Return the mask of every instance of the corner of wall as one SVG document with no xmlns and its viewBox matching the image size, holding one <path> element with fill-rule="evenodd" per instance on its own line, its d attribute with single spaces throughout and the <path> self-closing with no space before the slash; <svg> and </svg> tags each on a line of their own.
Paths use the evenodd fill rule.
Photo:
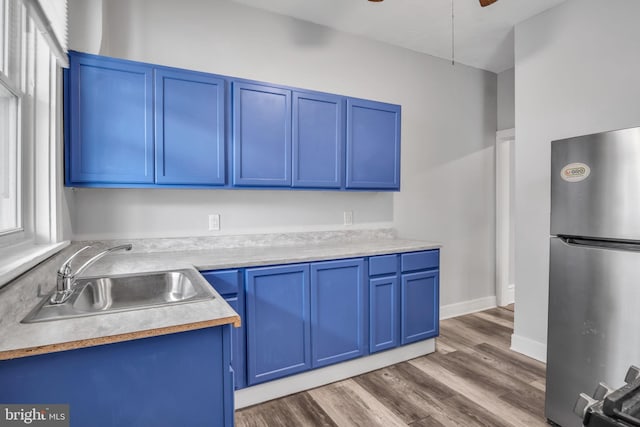
<svg viewBox="0 0 640 427">
<path fill-rule="evenodd" d="M 513 333 L 511 339 L 511 350 L 520 353 L 544 363 L 546 363 L 547 349 L 546 343 L 542 343 Z"/>
</svg>

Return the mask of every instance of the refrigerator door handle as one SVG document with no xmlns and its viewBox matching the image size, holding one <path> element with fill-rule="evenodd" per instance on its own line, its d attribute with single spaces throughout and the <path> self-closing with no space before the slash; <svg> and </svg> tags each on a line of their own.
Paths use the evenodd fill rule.
<svg viewBox="0 0 640 427">
<path fill-rule="evenodd" d="M 640 251 L 640 243 L 634 243 L 617 241 L 599 240 L 588 239 L 564 236 L 559 236 L 560 239 L 566 244 L 571 246 L 588 247 L 603 249 L 616 249 L 628 251 Z"/>
</svg>

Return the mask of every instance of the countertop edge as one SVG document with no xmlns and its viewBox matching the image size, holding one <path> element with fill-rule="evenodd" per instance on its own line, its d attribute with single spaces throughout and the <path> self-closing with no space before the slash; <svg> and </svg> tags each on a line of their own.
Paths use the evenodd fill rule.
<svg viewBox="0 0 640 427">
<path fill-rule="evenodd" d="M 46 345 L 0 352 L 0 360 L 6 360 L 51 353 L 84 348 L 133 340 L 153 337 L 194 330 L 231 324 L 235 327 L 241 327 L 241 318 L 236 314 L 235 316 L 226 317 L 203 321 L 164 327 L 145 330 L 101 337 Z"/>
</svg>

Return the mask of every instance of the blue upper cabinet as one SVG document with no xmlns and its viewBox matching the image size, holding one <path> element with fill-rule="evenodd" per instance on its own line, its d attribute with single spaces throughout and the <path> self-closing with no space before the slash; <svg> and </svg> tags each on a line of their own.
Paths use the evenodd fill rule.
<svg viewBox="0 0 640 427">
<path fill-rule="evenodd" d="M 281 87 L 222 76 L 71 51 L 69 55 L 71 68 L 64 73 L 65 95 L 65 185 L 84 187 L 180 187 L 269 188 L 390 191 L 400 190 L 400 106 L 287 87 Z"/>
<path fill-rule="evenodd" d="M 319 188 L 331 188 L 338 189 L 343 185 L 344 121 L 344 98 L 336 95 L 314 94 L 299 92 L 293 92 L 293 142 L 292 163 L 293 180 L 292 185 L 296 187 Z"/>
<path fill-rule="evenodd" d="M 160 184 L 205 185 L 225 185 L 225 80 L 208 74 L 181 70 L 155 69 L 155 116 L 156 182 Z"/>
<path fill-rule="evenodd" d="M 367 303 L 364 270 L 364 260 L 360 258 L 344 260 L 312 263 L 310 267 L 311 277 L 311 323 L 312 345 L 312 366 L 315 368 L 366 355 L 366 340 Z"/>
<path fill-rule="evenodd" d="M 66 155 L 68 184 L 97 183 L 134 184 L 154 183 L 153 101 L 153 75 L 151 66 L 109 58 L 73 53 L 70 57 L 68 84 L 69 104 L 67 110 L 70 114 Z"/>
<path fill-rule="evenodd" d="M 401 109 L 399 105 L 395 105 L 356 99 L 347 99 L 346 151 L 346 189 L 376 189 L 399 190 L 400 186 L 400 145 Z"/>
<path fill-rule="evenodd" d="M 245 83 L 233 82 L 233 185 L 238 186 L 248 186 L 287 187 L 291 186 L 291 124 L 292 98 L 291 91 L 274 87 Z"/>
</svg>

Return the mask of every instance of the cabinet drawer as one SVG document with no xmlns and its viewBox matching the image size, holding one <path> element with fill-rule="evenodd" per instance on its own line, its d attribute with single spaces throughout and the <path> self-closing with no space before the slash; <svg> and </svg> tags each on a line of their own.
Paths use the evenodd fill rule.
<svg viewBox="0 0 640 427">
<path fill-rule="evenodd" d="M 224 271 L 216 271 L 200 272 L 203 276 L 214 288 L 219 294 L 223 295 L 234 294 L 238 293 L 240 285 L 239 274 L 239 270 L 228 270 Z"/>
<path fill-rule="evenodd" d="M 369 275 L 372 276 L 388 274 L 395 274 L 397 270 L 398 260 L 397 255 L 385 255 L 381 256 L 375 256 L 369 258 Z"/>
<path fill-rule="evenodd" d="M 402 272 L 414 271 L 438 268 L 439 264 L 439 250 L 432 250 L 428 251 L 425 251 L 401 254 L 401 262 Z"/>
</svg>

